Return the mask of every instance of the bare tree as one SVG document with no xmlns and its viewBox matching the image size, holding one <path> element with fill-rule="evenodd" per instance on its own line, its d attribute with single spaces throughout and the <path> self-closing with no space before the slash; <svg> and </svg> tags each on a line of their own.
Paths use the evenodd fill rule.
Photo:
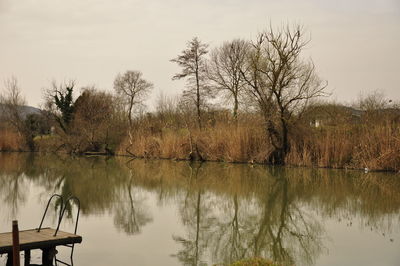
<svg viewBox="0 0 400 266">
<path fill-rule="evenodd" d="M 284 164 L 286 155 L 290 149 L 289 138 L 289 127 L 298 114 L 302 112 L 312 98 L 327 95 L 324 91 L 326 85 L 320 80 L 315 71 L 315 66 L 311 60 L 307 61 L 301 60 L 300 54 L 310 40 L 304 38 L 304 29 L 300 26 L 286 26 L 275 31 L 271 27 L 259 35 L 257 39 L 252 45 L 252 49 L 248 58 L 247 67 L 241 71 L 244 79 L 247 83 L 248 91 L 251 96 L 256 102 L 265 120 L 266 131 L 275 150 L 271 155 L 269 159 L 270 163 Z"/>
<path fill-rule="evenodd" d="M 118 74 L 114 82 L 114 88 L 117 94 L 124 98 L 127 106 L 128 112 L 128 118 L 130 127 L 132 127 L 132 116 L 133 108 L 136 104 L 143 103 L 144 99 L 153 88 L 153 84 L 145 80 L 142 76 L 143 76 L 142 72 L 138 71 L 127 71 L 123 74 Z"/>
<path fill-rule="evenodd" d="M 24 137 L 26 143 L 31 150 L 34 150 L 33 134 L 25 121 L 26 117 L 26 112 L 24 115 L 23 106 L 27 103 L 21 93 L 21 89 L 20 88 L 16 77 L 12 77 L 8 79 L 4 82 L 5 93 L 0 96 L 0 110 L 3 118 L 6 123 L 17 132 L 20 136 Z"/>
<path fill-rule="evenodd" d="M 182 68 L 182 72 L 177 74 L 173 76 L 173 80 L 185 78 L 187 79 L 188 89 L 184 91 L 184 96 L 190 100 L 194 103 L 196 107 L 197 117 L 197 123 L 199 128 L 203 127 L 202 126 L 201 121 L 201 112 L 202 106 L 205 102 L 205 98 L 209 92 L 209 88 L 205 85 L 206 73 L 206 61 L 204 57 L 208 52 L 208 45 L 203 43 L 196 37 L 187 43 L 187 47 L 180 55 L 170 61 L 176 63 Z"/>
<path fill-rule="evenodd" d="M 208 66 L 208 78 L 214 83 L 213 86 L 216 90 L 225 94 L 229 100 L 233 100 L 233 117 L 236 122 L 237 119 L 239 104 L 239 97 L 245 85 L 246 84 L 240 71 L 244 66 L 246 62 L 246 55 L 250 45 L 245 41 L 240 39 L 236 39 L 229 42 L 225 42 L 222 46 L 217 48 L 212 51 L 211 56 Z"/>
<path fill-rule="evenodd" d="M 386 99 L 386 98 L 383 92 L 377 91 L 372 92 L 372 93 L 365 95 L 360 94 L 356 108 L 359 108 L 360 110 L 367 111 L 375 111 L 384 109 L 389 107 L 389 104 L 393 101 Z"/>
<path fill-rule="evenodd" d="M 175 127 L 182 124 L 182 120 L 180 116 L 178 115 L 179 113 L 179 107 L 178 109 L 179 100 L 178 96 L 173 96 L 165 95 L 165 94 L 161 92 L 158 96 L 156 109 L 158 118 L 163 122 L 163 126 L 166 127 Z"/>
<path fill-rule="evenodd" d="M 4 94 L 0 95 L 0 100 L 2 111 L 3 116 L 8 123 L 14 127 L 19 132 L 23 123 L 23 118 L 21 110 L 21 106 L 25 106 L 26 102 L 21 93 L 21 90 L 18 84 L 16 77 L 12 77 L 5 80 L 4 84 L 5 92 Z"/>
</svg>

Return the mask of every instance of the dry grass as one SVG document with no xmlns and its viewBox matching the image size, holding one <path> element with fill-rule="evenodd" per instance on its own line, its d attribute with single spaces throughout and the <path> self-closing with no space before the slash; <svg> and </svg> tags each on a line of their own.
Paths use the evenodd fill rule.
<svg viewBox="0 0 400 266">
<path fill-rule="evenodd" d="M 311 166 L 335 168 L 356 168 L 360 169 L 398 171 L 400 170 L 400 125 L 387 121 L 383 121 L 375 124 L 368 124 L 346 125 L 337 127 L 317 129 L 313 129 L 310 134 L 302 136 L 302 141 L 295 141 L 291 151 L 287 158 L 287 163 L 292 165 L 305 166 Z"/>
<path fill-rule="evenodd" d="M 162 119 L 155 117 L 143 120 L 136 125 L 137 130 L 132 131 L 131 144 L 127 137 L 119 148 L 119 154 L 128 154 L 138 157 L 175 159 L 179 160 L 196 159 L 211 161 L 264 163 L 273 150 L 263 128 L 263 124 L 256 115 L 248 115 L 236 124 L 223 117 L 218 117 L 201 130 L 189 125 L 182 123 L 183 117 L 176 117 L 174 122 L 163 123 Z M 367 120 L 356 123 L 346 122 L 314 128 L 305 123 L 293 126 L 290 137 L 291 149 L 285 160 L 288 165 L 335 168 L 354 168 L 359 169 L 400 171 L 400 124 L 389 117 L 379 117 L 379 120 Z"/>
<path fill-rule="evenodd" d="M 218 124 L 201 130 L 197 129 L 177 128 L 179 129 L 164 128 L 156 133 L 151 132 L 142 127 L 133 133 L 132 141 L 131 145 L 128 138 L 123 143 L 120 148 L 119 153 L 128 153 L 137 157 L 154 158 L 165 158 L 185 160 L 193 156 L 209 161 L 242 162 L 256 162 L 263 163 L 271 150 L 262 128 L 255 125 L 236 125 L 225 123 Z"/>
<path fill-rule="evenodd" d="M 23 151 L 25 147 L 25 144 L 23 138 L 17 133 L 10 130 L 5 129 L 1 129 L 3 130 L 0 130 L 0 151 Z"/>
<path fill-rule="evenodd" d="M 361 165 L 369 169 L 378 170 L 389 170 L 400 171 L 400 124 L 392 124 L 384 121 L 381 125 L 362 126 L 361 133 L 356 148 L 353 161 L 355 165 Z"/>
</svg>

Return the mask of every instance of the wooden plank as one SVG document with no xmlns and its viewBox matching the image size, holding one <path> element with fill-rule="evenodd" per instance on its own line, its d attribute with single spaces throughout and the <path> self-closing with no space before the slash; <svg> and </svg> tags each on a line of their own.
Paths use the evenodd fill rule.
<svg viewBox="0 0 400 266">
<path fill-rule="evenodd" d="M 56 230 L 49 228 L 43 228 L 39 233 L 34 229 L 22 231 L 19 232 L 20 244 L 20 249 L 23 250 L 38 249 L 47 248 L 55 246 L 62 245 L 78 243 L 82 243 L 82 237 L 78 235 L 73 234 L 61 231 L 58 231 L 57 236 L 53 236 Z M 12 232 L 8 233 L 0 233 L 0 254 L 8 253 L 12 251 Z"/>
</svg>

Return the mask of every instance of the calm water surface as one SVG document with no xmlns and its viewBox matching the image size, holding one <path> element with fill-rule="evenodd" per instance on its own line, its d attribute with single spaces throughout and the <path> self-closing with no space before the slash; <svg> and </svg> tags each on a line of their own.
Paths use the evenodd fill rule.
<svg viewBox="0 0 400 266">
<path fill-rule="evenodd" d="M 21 230 L 37 227 L 48 198 L 54 193 L 79 196 L 82 205 L 78 234 L 83 235 L 83 243 L 76 246 L 74 260 L 76 266 L 93 265 L 225 265 L 242 258 L 259 256 L 279 261 L 285 265 L 400 265 L 400 175 L 366 173 L 356 171 L 286 168 L 215 163 L 196 163 L 153 160 L 130 160 L 126 158 L 81 158 L 33 155 L 29 154 L 0 154 L 0 232 L 10 231 L 12 219 L 18 219 Z M 73 232 L 76 206 L 71 206 L 61 229 Z M 44 226 L 54 226 L 56 218 L 55 211 L 59 206 L 55 203 Z M 58 258 L 68 261 L 69 249 L 60 247 Z M 39 263 L 41 254 L 35 251 L 32 255 L 32 263 Z M 0 265 L 5 264 L 6 259 L 4 255 L 0 260 Z"/>
</svg>

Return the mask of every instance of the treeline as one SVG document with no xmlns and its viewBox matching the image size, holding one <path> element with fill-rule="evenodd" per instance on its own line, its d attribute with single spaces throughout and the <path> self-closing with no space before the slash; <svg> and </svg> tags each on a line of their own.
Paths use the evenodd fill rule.
<svg viewBox="0 0 400 266">
<path fill-rule="evenodd" d="M 2 97 L 3 115 L 0 140 L 0 149 L 20 149 L 24 145 L 31 150 L 44 151 L 56 151 L 81 154 L 87 153 L 122 154 L 136 157 L 260 163 L 346 168 L 362 168 L 400 171 L 399 107 L 378 93 L 363 97 L 351 107 L 335 103 L 322 102 L 321 97 L 328 96 L 326 89 L 327 83 L 318 77 L 313 62 L 302 57 L 302 52 L 309 42 L 301 26 L 284 26 L 280 28 L 268 28 L 251 41 L 239 39 L 225 42 L 220 46 L 212 49 L 197 38 L 193 38 L 179 55 L 171 61 L 182 69 L 172 79 L 186 79 L 186 87 L 181 95 L 175 97 L 159 95 L 155 113 L 145 113 L 144 101 L 153 88 L 153 84 L 145 79 L 140 71 L 128 71 L 115 77 L 113 93 L 101 91 L 93 87 L 82 88 L 78 97 L 74 100 L 75 82 L 61 84 L 53 83 L 45 93 L 45 101 L 41 115 L 22 117 L 14 108 L 24 104 L 15 78 L 6 82 L 6 91 Z"/>
</svg>

